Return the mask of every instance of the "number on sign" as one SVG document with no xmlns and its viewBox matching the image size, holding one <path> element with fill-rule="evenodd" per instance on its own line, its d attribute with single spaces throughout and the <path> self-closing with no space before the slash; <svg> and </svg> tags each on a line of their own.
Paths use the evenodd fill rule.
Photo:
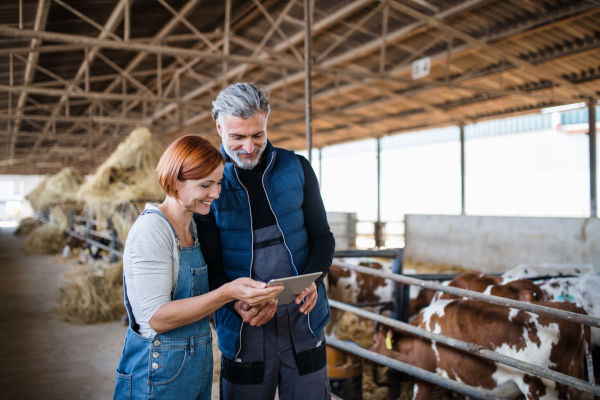
<svg viewBox="0 0 600 400">
<path fill-rule="evenodd" d="M 418 79 L 429 75 L 430 69 L 431 59 L 428 57 L 427 57 L 414 61 L 412 65 L 412 79 Z"/>
</svg>

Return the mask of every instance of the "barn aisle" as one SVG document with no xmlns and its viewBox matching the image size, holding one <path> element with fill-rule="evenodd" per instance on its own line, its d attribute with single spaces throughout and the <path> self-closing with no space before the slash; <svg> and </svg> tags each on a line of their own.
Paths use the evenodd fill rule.
<svg viewBox="0 0 600 400">
<path fill-rule="evenodd" d="M 13 228 L 0 228 L 0 342 L 2 350 L 2 362 L 0 366 L 0 399 L 105 399 L 112 398 L 115 370 L 120 354 L 126 328 L 117 322 L 86 326 L 71 325 L 52 318 L 51 311 L 56 305 L 61 276 L 70 269 L 70 265 L 54 263 L 52 256 L 25 255 L 22 249 L 27 238 L 12 236 Z"/>
</svg>

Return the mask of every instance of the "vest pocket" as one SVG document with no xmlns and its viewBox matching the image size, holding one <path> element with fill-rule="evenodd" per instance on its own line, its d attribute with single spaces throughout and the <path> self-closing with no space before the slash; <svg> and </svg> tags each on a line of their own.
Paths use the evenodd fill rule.
<svg viewBox="0 0 600 400">
<path fill-rule="evenodd" d="M 200 268 L 190 268 L 191 272 L 191 297 L 199 296 L 204 293 L 208 292 L 208 284 L 207 269 L 207 265 Z"/>
<path fill-rule="evenodd" d="M 113 400 L 128 400 L 132 398 L 132 388 L 131 375 L 120 373 L 117 369 L 116 374 L 115 388 Z"/>
<path fill-rule="evenodd" d="M 326 344 L 324 338 L 321 344 L 317 347 L 313 349 L 297 353 L 292 341 L 294 357 L 298 371 L 299 376 L 303 376 L 320 370 L 326 367 L 327 363 L 326 354 Z"/>
<path fill-rule="evenodd" d="M 226 356 L 222 355 L 221 364 L 221 378 L 231 383 L 239 385 L 256 385 L 264 383 L 265 366 L 264 362 L 236 362 L 229 359 Z"/>
</svg>

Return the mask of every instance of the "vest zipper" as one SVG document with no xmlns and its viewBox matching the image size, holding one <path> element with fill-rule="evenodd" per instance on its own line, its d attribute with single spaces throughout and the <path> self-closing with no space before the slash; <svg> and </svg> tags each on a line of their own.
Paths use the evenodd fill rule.
<svg viewBox="0 0 600 400">
<path fill-rule="evenodd" d="M 286 242 L 284 233 L 280 227 L 276 214 L 274 212 L 268 196 L 264 182 L 264 179 L 267 172 L 274 158 L 272 156 L 271 160 L 266 168 L 262 178 L 262 185 L 265 192 L 266 197 L 271 210 L 276 220 L 276 225 L 277 223 L 278 228 L 282 234 L 282 239 L 283 237 L 284 244 L 290 256 L 290 259 L 296 275 L 297 276 L 299 275 L 294 263 L 292 254 Z"/>
<path fill-rule="evenodd" d="M 274 156 L 273 156 L 270 161 L 263 174 L 262 183 L 263 188 L 265 192 L 266 197 L 271 210 L 276 220 L 276 223 L 282 235 L 283 240 L 286 248 L 289 254 L 292 265 L 297 277 L 299 274 L 294 263 L 292 254 L 286 242 L 285 236 L 280 226 L 276 215 L 273 209 L 268 196 L 264 182 L 264 179 L 269 168 L 272 163 Z M 308 327 L 312 335 L 316 340 L 316 336 L 313 331 L 310 325 L 310 314 L 307 314 L 308 320 Z"/>
<path fill-rule="evenodd" d="M 252 215 L 251 206 L 249 198 L 249 194 L 247 190 L 241 181 L 238 174 L 237 168 L 234 164 L 234 172 L 235 170 L 237 180 L 244 189 L 246 193 L 247 197 L 250 214 L 251 234 L 251 252 L 250 275 L 250 279 L 252 274 L 253 254 L 253 247 L 254 249 L 253 240 L 253 232 Z M 239 333 L 240 338 L 239 339 L 239 349 L 235 356 L 236 359 L 233 361 L 237 361 L 238 359 L 237 357 L 241 351 L 242 345 L 242 331 L 244 324 L 243 319 L 242 322 Z"/>
</svg>

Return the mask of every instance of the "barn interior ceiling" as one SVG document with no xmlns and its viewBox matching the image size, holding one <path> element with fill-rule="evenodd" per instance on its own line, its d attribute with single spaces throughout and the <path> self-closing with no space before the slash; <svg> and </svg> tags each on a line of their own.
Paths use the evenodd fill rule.
<svg viewBox="0 0 600 400">
<path fill-rule="evenodd" d="M 261 82 L 271 90 L 272 111 L 268 126 L 269 138 L 274 144 L 294 149 L 306 148 L 305 104 L 305 1 L 309 1 L 310 29 L 313 146 L 317 148 L 338 143 L 434 127 L 471 124 L 483 120 L 533 112 L 546 107 L 584 101 L 591 102 L 600 97 L 600 0 L 109 0 L 18 0 L 0 3 L 0 174 L 54 173 L 68 165 L 85 172 L 100 164 L 135 126 L 147 126 L 164 144 L 185 133 L 215 134 L 210 112 L 212 101 L 224 86 L 237 81 Z M 431 59 L 430 75 L 417 79 L 411 77 L 412 62 L 426 57 Z"/>
</svg>

